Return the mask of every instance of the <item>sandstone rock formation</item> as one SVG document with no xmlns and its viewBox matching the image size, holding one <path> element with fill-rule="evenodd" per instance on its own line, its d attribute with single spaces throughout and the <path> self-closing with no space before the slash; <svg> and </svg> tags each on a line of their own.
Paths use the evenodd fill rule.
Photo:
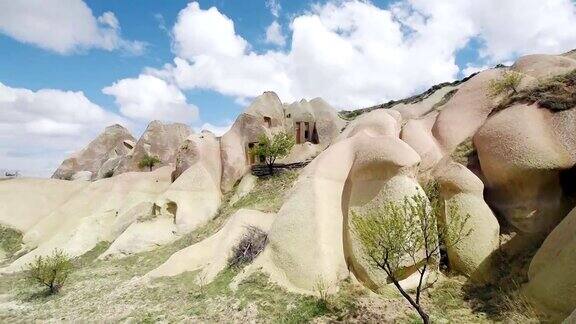
<svg viewBox="0 0 576 324">
<path fill-rule="evenodd" d="M 492 204 L 506 217 L 508 221 L 522 231 L 527 233 L 548 232 L 566 215 L 566 202 L 563 197 L 559 174 L 559 170 L 571 168 L 576 162 L 572 156 L 573 149 L 566 150 L 572 144 L 561 140 L 571 135 L 574 127 L 558 121 L 560 116 L 534 105 L 519 104 L 499 112 L 490 118 L 474 137 L 474 142 L 477 149 L 483 174 L 484 174 L 491 197 Z M 574 120 L 574 110 L 565 112 L 562 120 Z"/>
<path fill-rule="evenodd" d="M 316 156 L 318 152 L 328 146 L 340 132 L 345 123 L 338 116 L 335 110 L 327 104 L 323 99 L 317 98 L 310 101 L 302 100 L 289 105 L 283 105 L 277 95 L 272 92 L 266 92 L 258 98 L 238 117 L 230 130 L 222 136 L 221 143 L 223 172 L 222 177 L 222 189 L 224 193 L 230 191 L 234 185 L 248 170 L 251 164 L 257 163 L 258 157 L 254 157 L 249 154 L 249 149 L 258 143 L 259 136 L 263 134 L 269 136 L 281 132 L 294 133 L 296 145 L 290 155 L 283 162 L 291 163 L 308 159 Z"/>
<path fill-rule="evenodd" d="M 159 121 L 152 121 L 148 126 L 144 133 L 136 143 L 130 154 L 120 161 L 114 174 L 119 174 L 127 172 L 142 171 L 139 164 L 143 157 L 148 156 L 154 156 L 159 158 L 160 162 L 153 169 L 168 165 L 174 166 L 177 152 L 180 146 L 193 131 L 187 125 L 178 123 L 168 124 L 164 124 Z"/>
<path fill-rule="evenodd" d="M 75 182 L 52 179 L 39 179 L 17 178 L 13 179 L 0 181 L 0 224 L 13 228 L 24 233 L 31 229 L 36 224 L 69 199 L 88 185 L 86 182 Z"/>
<path fill-rule="evenodd" d="M 222 229 L 210 237 L 175 253 L 164 263 L 144 276 L 148 279 L 167 276 L 174 276 L 187 271 L 192 271 L 201 270 L 196 279 L 199 284 L 206 284 L 212 281 L 218 273 L 226 268 L 233 251 L 248 230 L 248 227 L 253 226 L 267 233 L 275 218 L 275 214 L 268 214 L 253 210 L 241 209 L 234 214 Z"/>
<path fill-rule="evenodd" d="M 483 183 L 467 168 L 457 163 L 450 163 L 437 171 L 441 197 L 444 202 L 445 209 L 443 215 L 442 223 L 450 223 L 448 216 L 453 212 L 458 213 L 463 219 L 468 217 L 464 231 L 470 235 L 463 237 L 455 246 L 449 246 L 447 252 L 450 265 L 453 269 L 468 276 L 478 283 L 489 282 L 494 277 L 492 273 L 492 255 L 499 247 L 499 239 L 500 227 L 496 218 L 486 203 L 483 198 Z"/>
<path fill-rule="evenodd" d="M 284 126 L 284 114 L 282 104 L 276 94 L 272 92 L 267 92 L 256 98 L 254 102 L 240 115 L 227 133 L 222 136 L 221 141 L 222 177 L 222 190 L 226 192 L 230 191 L 234 185 L 248 170 L 250 163 L 250 158 L 248 155 L 248 149 L 258 142 L 258 137 L 262 134 L 268 135 L 283 130 Z"/>
<path fill-rule="evenodd" d="M 529 280 L 526 290 L 530 297 L 534 299 L 540 306 L 556 314 L 560 314 L 562 318 L 568 316 L 576 307 L 576 276 L 573 275 L 576 268 L 576 207 L 566 217 L 548 236 L 531 261 L 528 274 Z"/>
<path fill-rule="evenodd" d="M 88 251 L 101 241 L 112 241 L 116 238 L 111 236 L 111 229 L 115 219 L 144 201 L 154 201 L 157 195 L 165 191 L 171 183 L 171 167 L 164 167 L 150 173 L 128 173 L 115 177 L 89 183 L 85 188 L 73 195 L 63 204 L 54 209 L 46 216 L 41 219 L 25 233 L 23 240 L 25 247 L 31 251 L 19 258 L 2 271 L 9 272 L 18 271 L 36 256 L 49 254 L 55 249 L 60 249 L 72 256 L 78 256 Z M 42 209 L 42 205 L 35 208 Z"/>
<path fill-rule="evenodd" d="M 106 172 L 100 172 L 103 165 L 126 155 L 132 150 L 134 138 L 127 129 L 117 124 L 108 127 L 98 137 L 88 144 L 88 146 L 80 151 L 75 153 L 69 158 L 64 161 L 54 173 L 52 178 L 63 179 L 69 180 L 77 173 L 81 171 L 87 171 L 92 173 L 91 179 L 102 178 Z"/>
</svg>

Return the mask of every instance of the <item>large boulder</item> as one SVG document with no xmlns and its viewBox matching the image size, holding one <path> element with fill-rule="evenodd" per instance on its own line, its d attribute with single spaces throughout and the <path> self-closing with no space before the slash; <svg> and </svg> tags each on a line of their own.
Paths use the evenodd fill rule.
<svg viewBox="0 0 576 324">
<path fill-rule="evenodd" d="M 347 126 L 335 140 L 337 142 L 347 139 L 361 132 L 363 132 L 373 136 L 384 135 L 398 137 L 401 130 L 401 124 L 402 118 L 399 112 L 392 110 L 388 110 L 378 109 L 362 115 L 351 122 Z"/>
<path fill-rule="evenodd" d="M 450 218 L 455 216 L 461 219 L 467 219 L 463 229 L 463 233 L 470 233 L 454 245 L 448 246 L 447 252 L 450 265 L 453 269 L 468 276 L 477 283 L 489 282 L 493 277 L 492 269 L 493 254 L 499 247 L 499 239 L 500 227 L 497 219 L 483 198 L 484 184 L 470 170 L 460 164 L 452 162 L 438 169 L 436 178 L 440 186 L 440 195 L 444 202 L 444 207 L 440 224 L 450 224 Z"/>
<path fill-rule="evenodd" d="M 223 192 L 227 192 L 231 190 L 236 182 L 248 171 L 250 164 L 248 153 L 249 147 L 258 142 L 258 138 L 261 134 L 270 135 L 277 132 L 283 131 L 285 127 L 283 106 L 280 100 L 276 94 L 272 92 L 266 92 L 254 100 L 253 102 L 236 120 L 229 131 L 221 137 L 221 143 L 222 176 L 221 187 Z"/>
<path fill-rule="evenodd" d="M 576 268 L 576 209 L 573 209 L 566 217 L 548 236 L 531 261 L 528 273 L 529 280 L 525 288 L 529 296 L 535 300 L 536 304 L 543 308 L 548 312 L 561 318 L 568 316 L 576 307 L 576 277 L 573 272 Z"/>
<path fill-rule="evenodd" d="M 61 164 L 51 177 L 53 178 L 70 180 L 75 173 L 82 171 L 87 171 L 92 173 L 92 179 L 95 179 L 104 163 L 111 159 L 115 159 L 127 155 L 132 149 L 131 144 L 135 140 L 126 128 L 117 124 L 108 127 L 95 139 L 89 143 L 87 147 L 75 153 Z"/>
<path fill-rule="evenodd" d="M 75 194 L 87 186 L 87 182 L 69 181 L 49 179 L 15 178 L 15 179 L 4 180 L 0 181 L 0 224 L 13 228 L 25 233 L 39 221 L 50 214 L 54 210 L 67 201 Z"/>
<path fill-rule="evenodd" d="M 118 174 L 128 172 L 143 171 L 138 165 L 145 156 L 154 156 L 160 158 L 160 163 L 154 166 L 153 170 L 168 165 L 175 166 L 176 155 L 179 148 L 182 144 L 192 133 L 192 131 L 189 126 L 180 123 L 164 124 L 159 121 L 152 121 L 148 126 L 144 133 L 136 143 L 130 154 L 120 162 L 114 174 Z"/>
<path fill-rule="evenodd" d="M 567 213 L 566 206 L 569 202 L 565 197 L 561 183 L 560 170 L 572 168 L 576 162 L 574 155 L 576 148 L 574 144 L 576 110 L 572 109 L 555 114 L 536 105 L 517 104 L 497 113 L 489 119 L 473 138 L 490 196 L 490 202 L 510 223 L 525 233 L 548 233 Z"/>
</svg>

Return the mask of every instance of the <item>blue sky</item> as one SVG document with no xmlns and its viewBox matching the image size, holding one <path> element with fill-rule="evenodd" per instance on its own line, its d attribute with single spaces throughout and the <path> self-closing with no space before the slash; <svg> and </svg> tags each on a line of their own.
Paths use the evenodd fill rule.
<svg viewBox="0 0 576 324">
<path fill-rule="evenodd" d="M 338 109 L 357 108 L 411 95 L 437 83 L 451 80 L 502 62 L 511 63 L 520 55 L 534 53 L 560 53 L 576 46 L 576 9 L 572 0 L 440 1 L 412 0 L 375 1 L 337 0 L 309 1 L 268 0 L 157 1 L 153 0 L 126 0 L 122 1 L 82 0 L 0 1 L 0 168 L 18 168 L 31 175 L 48 175 L 64 157 L 83 146 L 109 123 L 118 122 L 130 128 L 137 136 L 151 119 L 185 122 L 199 130 L 202 126 L 221 133 L 256 95 L 266 90 L 276 91 L 285 102 L 321 96 Z"/>
</svg>

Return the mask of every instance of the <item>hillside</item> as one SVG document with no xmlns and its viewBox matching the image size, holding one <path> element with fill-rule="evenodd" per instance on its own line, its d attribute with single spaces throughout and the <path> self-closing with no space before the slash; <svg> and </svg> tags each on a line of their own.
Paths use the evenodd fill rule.
<svg viewBox="0 0 576 324">
<path fill-rule="evenodd" d="M 455 82 L 438 84 L 420 95 L 355 111 L 337 111 L 321 98 L 284 104 L 274 92 L 262 93 L 236 120 L 229 131 L 220 138 L 207 131 L 196 133 L 186 125 L 153 121 L 138 140 L 119 124 L 108 127 L 84 149 L 64 160 L 51 179 L 16 178 L 0 181 L 0 322 L 62 321 L 131 322 L 385 322 L 414 323 L 421 319 L 396 288 L 412 293 L 423 287 L 421 302 L 433 322 L 478 323 L 509 322 L 562 322 L 576 310 L 576 234 L 576 58 L 573 51 L 562 55 L 532 55 L 521 57 L 510 67 L 501 65 Z M 415 234 L 408 229 L 393 272 L 376 262 L 359 224 L 375 211 L 403 217 L 406 225 L 416 219 L 430 221 L 438 251 L 407 252 Z M 72 259 L 73 270 L 59 294 L 50 295 L 27 279 L 28 264 L 59 249 Z M 262 135 L 270 138 L 284 133 L 295 145 L 275 162 L 280 165 L 271 176 L 250 171 L 265 160 L 253 151 L 262 145 Z M 368 232 L 378 237 L 402 227 L 396 223 L 374 223 Z M 463 219 L 459 238 L 449 245 L 449 223 Z M 419 198 L 423 208 L 405 202 Z M 232 261 L 241 252 L 244 258 L 238 265 Z M 247 256 L 254 244 L 260 247 Z"/>
</svg>

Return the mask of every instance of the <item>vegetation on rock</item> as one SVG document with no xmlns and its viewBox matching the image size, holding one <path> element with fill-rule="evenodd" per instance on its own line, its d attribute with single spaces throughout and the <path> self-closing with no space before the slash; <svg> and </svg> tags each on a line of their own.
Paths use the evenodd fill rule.
<svg viewBox="0 0 576 324">
<path fill-rule="evenodd" d="M 8 258 L 12 257 L 15 253 L 19 251 L 22 245 L 22 233 L 11 228 L 0 225 L 0 249 L 5 253 L 5 257 Z"/>
<path fill-rule="evenodd" d="M 29 279 L 42 285 L 48 287 L 50 295 L 58 293 L 66 281 L 73 267 L 71 260 L 62 250 L 54 250 L 52 255 L 43 257 L 44 256 L 37 256 L 33 262 L 29 263 L 27 267 Z"/>
<path fill-rule="evenodd" d="M 424 278 L 427 272 L 439 263 L 439 253 L 442 245 L 450 246 L 456 244 L 470 233 L 465 231 L 465 224 L 470 216 L 463 217 L 453 208 L 448 211 L 448 216 L 445 224 L 438 224 L 440 205 L 438 199 L 433 199 L 429 202 L 425 195 L 419 194 L 410 198 L 406 197 L 403 204 L 391 202 L 368 209 L 361 214 L 353 212 L 353 229 L 359 238 L 368 260 L 372 265 L 384 271 L 401 294 L 419 314 L 425 324 L 430 322 L 429 316 L 421 304 L 421 293 L 424 287 Z M 409 261 L 418 266 L 419 279 L 414 298 L 399 284 L 402 265 L 405 261 Z"/>
<path fill-rule="evenodd" d="M 158 157 L 154 156 L 145 155 L 140 161 L 137 166 L 141 169 L 145 168 L 149 168 L 149 171 L 152 171 L 153 167 L 157 164 L 162 162 L 161 161 Z"/>
<path fill-rule="evenodd" d="M 516 103 L 537 104 L 541 107 L 554 111 L 560 111 L 570 109 L 576 107 L 576 69 L 572 72 L 559 76 L 540 81 L 538 85 L 529 89 L 519 91 L 510 95 L 504 99 L 494 111 L 499 111 Z"/>
<path fill-rule="evenodd" d="M 264 134 L 259 135 L 259 145 L 256 145 L 252 150 L 251 154 L 258 156 L 264 156 L 265 162 L 268 166 L 270 174 L 273 174 L 273 169 L 275 161 L 280 158 L 286 157 L 290 152 L 295 143 L 294 137 L 289 135 L 285 132 L 281 132 L 274 135 L 270 138 Z"/>
<path fill-rule="evenodd" d="M 510 93 L 514 94 L 518 94 L 518 87 L 523 79 L 523 75 L 517 72 L 509 70 L 501 73 L 501 79 L 491 80 L 488 85 L 489 95 L 492 97 L 496 97 L 503 94 L 506 95 Z"/>
</svg>

